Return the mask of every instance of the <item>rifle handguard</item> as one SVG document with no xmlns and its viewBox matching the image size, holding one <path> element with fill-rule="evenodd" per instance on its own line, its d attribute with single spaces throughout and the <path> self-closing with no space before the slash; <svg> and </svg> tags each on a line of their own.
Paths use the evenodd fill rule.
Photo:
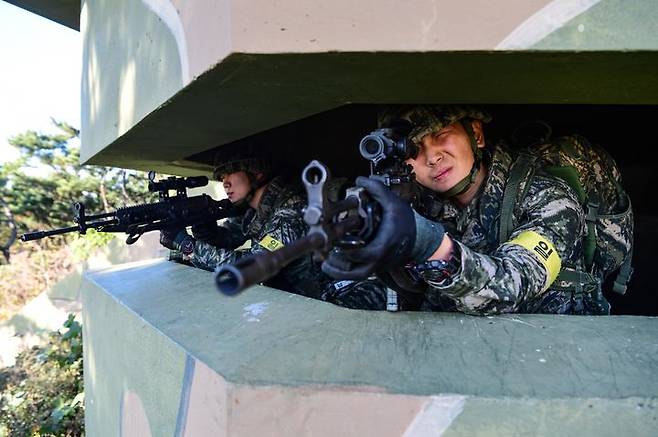
<svg viewBox="0 0 658 437">
<path fill-rule="evenodd" d="M 232 296 L 253 285 L 263 282 L 272 277 L 291 262 L 324 246 L 326 242 L 322 235 L 316 233 L 312 233 L 303 238 L 272 252 L 259 253 L 239 260 L 234 264 L 220 266 L 215 273 L 215 279 L 218 290 L 225 295 Z"/>
</svg>

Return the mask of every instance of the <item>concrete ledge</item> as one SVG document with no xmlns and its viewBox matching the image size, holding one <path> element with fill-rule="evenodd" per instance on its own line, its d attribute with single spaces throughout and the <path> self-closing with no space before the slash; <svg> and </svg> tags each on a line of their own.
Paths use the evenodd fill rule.
<svg viewBox="0 0 658 437">
<path fill-rule="evenodd" d="M 368 312 L 349 310 L 264 287 L 255 287 L 232 299 L 216 293 L 209 273 L 163 261 L 126 265 L 87 275 L 83 286 L 87 430 L 90 435 L 336 435 L 423 435 L 444 430 L 447 435 L 550 435 L 653 435 L 657 426 L 658 319 L 642 317 L 575 317 L 534 315 L 479 318 L 457 314 Z"/>
<path fill-rule="evenodd" d="M 431 102 L 436 103 L 517 104 L 658 104 L 658 82 L 652 72 L 658 68 L 658 51 L 622 52 L 472 52 L 376 53 L 253 54 L 235 53 L 205 72 L 139 121 L 125 133 L 107 134 L 117 138 L 93 151 L 83 147 L 82 158 L 85 163 L 191 175 L 212 171 L 209 163 L 195 160 L 194 155 L 233 141 L 293 122 L 302 123 L 300 119 L 351 103 L 366 104 Z M 342 124 L 349 126 L 353 123 L 350 110 L 338 114 Z M 374 124 L 376 108 L 372 108 L 373 120 L 362 125 L 365 132 Z M 624 72 L 624 82 L 619 84 L 620 71 Z M 426 86 L 439 80 L 442 86 Z M 487 72 L 485 81 L 481 72 Z"/>
</svg>

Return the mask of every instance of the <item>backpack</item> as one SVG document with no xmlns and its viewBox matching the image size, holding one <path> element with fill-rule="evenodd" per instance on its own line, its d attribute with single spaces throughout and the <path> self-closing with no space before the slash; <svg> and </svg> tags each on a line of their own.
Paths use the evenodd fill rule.
<svg viewBox="0 0 658 437">
<path fill-rule="evenodd" d="M 632 266 L 633 216 L 630 200 L 621 183 L 621 175 L 617 165 L 608 152 L 578 135 L 565 136 L 553 140 L 549 139 L 551 130 L 547 124 L 538 121 L 545 127 L 547 133 L 521 149 L 511 167 L 502 202 L 499 235 L 500 243 L 507 241 L 515 226 L 513 222 L 513 212 L 515 205 L 525 197 L 531 177 L 539 170 L 559 178 L 568 184 L 576 194 L 585 213 L 587 230 L 582 242 L 584 257 L 585 272 L 564 268 L 560 273 L 556 281 L 566 281 L 575 285 L 577 292 L 582 292 L 583 284 L 597 283 L 599 290 L 604 279 L 618 269 L 618 274 L 614 282 L 613 291 L 623 295 L 633 272 Z"/>
</svg>

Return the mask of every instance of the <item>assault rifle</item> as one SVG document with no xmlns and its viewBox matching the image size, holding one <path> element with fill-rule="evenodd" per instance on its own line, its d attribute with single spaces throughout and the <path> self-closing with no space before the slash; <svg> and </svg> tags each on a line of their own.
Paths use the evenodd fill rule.
<svg viewBox="0 0 658 437">
<path fill-rule="evenodd" d="M 308 204 L 304 211 L 304 219 L 310 228 L 306 236 L 290 244 L 272 252 L 261 253 L 240 259 L 235 264 L 220 266 L 214 275 L 218 290 L 227 295 L 234 295 L 248 287 L 267 280 L 275 275 L 293 260 L 313 253 L 316 259 L 324 259 L 333 248 L 352 249 L 364 246 L 374 237 L 381 218 L 381 207 L 367 195 L 366 191 L 358 187 L 349 188 L 343 200 L 333 202 L 328 199 L 327 187 L 330 176 L 329 168 L 315 159 L 302 171 L 302 181 L 306 189 Z M 375 130 L 361 139 L 358 149 L 364 158 L 370 161 L 370 177 L 379 180 L 410 202 L 414 196 L 414 174 L 410 165 L 405 163 L 406 159 L 417 156 L 417 147 L 407 138 L 408 130 L 398 127 Z"/>
<path fill-rule="evenodd" d="M 132 244 L 138 240 L 142 234 L 150 231 L 186 227 L 192 225 L 239 215 L 239 211 L 232 206 L 231 202 L 227 199 L 216 201 L 206 194 L 191 197 L 187 197 L 187 189 L 205 186 L 208 182 L 208 178 L 204 176 L 188 177 L 170 177 L 157 181 L 155 179 L 155 172 L 151 171 L 149 175 L 148 191 L 159 193 L 159 201 L 154 203 L 147 203 L 121 208 L 111 212 L 95 214 L 86 214 L 85 205 L 81 203 L 74 203 L 74 221 L 76 225 L 57 229 L 32 232 L 23 235 L 19 238 L 25 242 L 76 231 L 84 235 L 89 228 L 102 232 L 125 233 L 129 236 L 125 239 L 127 244 Z M 170 191 L 176 190 L 176 195 L 170 196 Z"/>
</svg>

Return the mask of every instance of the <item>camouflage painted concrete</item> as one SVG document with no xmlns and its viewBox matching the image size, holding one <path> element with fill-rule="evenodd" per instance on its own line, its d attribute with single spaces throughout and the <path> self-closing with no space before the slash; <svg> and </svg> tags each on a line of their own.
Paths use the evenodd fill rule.
<svg viewBox="0 0 658 437">
<path fill-rule="evenodd" d="M 658 390 L 658 325 L 652 317 L 594 317 L 522 315 L 481 318 L 456 314 L 371 312 L 350 310 L 264 287 L 255 287 L 232 299 L 215 292 L 210 273 L 163 261 L 143 265 L 127 265 L 88 275 L 84 286 L 85 370 L 87 397 L 87 428 L 90 435 L 156 435 L 257 435 L 266 432 L 277 435 L 426 435 L 425 430 L 445 431 L 445 435 L 497 435 L 654 434 L 658 417 L 655 409 Z"/>
<path fill-rule="evenodd" d="M 153 168 L 174 173 L 209 171 L 208 166 L 185 158 L 213 147 L 349 103 L 415 102 L 540 103 L 658 103 L 658 81 L 651 73 L 658 68 L 658 43 L 655 39 L 657 2 L 636 2 L 632 8 L 618 0 L 510 0 L 491 2 L 482 0 L 450 1 L 415 0 L 412 5 L 391 0 L 379 1 L 376 6 L 347 0 L 330 1 L 274 2 L 215 0 L 188 2 L 181 0 L 85 0 L 82 5 L 81 30 L 84 42 L 83 71 L 82 160 L 92 163 L 142 169 Z M 438 80 L 445 86 L 427 87 Z M 623 71 L 625 80 L 619 81 L 619 71 Z"/>
</svg>

